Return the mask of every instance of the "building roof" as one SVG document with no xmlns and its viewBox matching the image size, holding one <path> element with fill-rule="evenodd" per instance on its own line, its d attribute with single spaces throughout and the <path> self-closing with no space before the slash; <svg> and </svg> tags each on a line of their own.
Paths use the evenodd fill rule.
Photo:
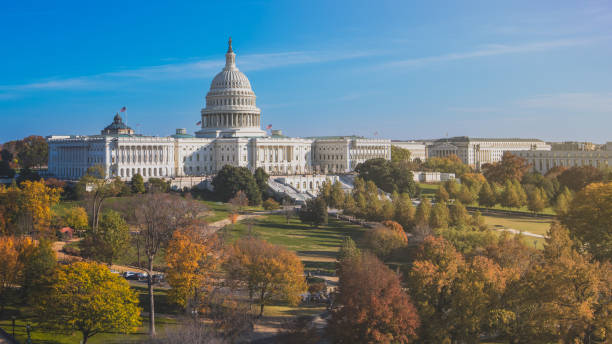
<svg viewBox="0 0 612 344">
<path fill-rule="evenodd" d="M 470 142 L 479 141 L 500 142 L 539 142 L 543 143 L 545 142 L 539 139 L 527 138 L 477 138 L 465 136 L 460 136 L 456 137 L 444 138 L 435 140 L 435 142 Z"/>
</svg>

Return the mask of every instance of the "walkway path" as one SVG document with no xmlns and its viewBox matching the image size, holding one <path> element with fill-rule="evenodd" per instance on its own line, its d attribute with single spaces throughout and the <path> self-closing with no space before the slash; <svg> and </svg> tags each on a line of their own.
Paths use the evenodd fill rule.
<svg viewBox="0 0 612 344">
<path fill-rule="evenodd" d="M 496 229 L 496 231 L 504 231 L 509 232 L 513 234 L 521 234 L 527 236 L 539 238 L 547 238 L 547 236 L 533 233 L 526 231 L 522 231 L 510 228 L 502 228 L 500 229 Z"/>
</svg>

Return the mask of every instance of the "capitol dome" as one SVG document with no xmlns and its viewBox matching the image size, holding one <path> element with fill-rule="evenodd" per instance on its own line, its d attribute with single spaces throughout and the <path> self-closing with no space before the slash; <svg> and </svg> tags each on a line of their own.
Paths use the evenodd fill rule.
<svg viewBox="0 0 612 344">
<path fill-rule="evenodd" d="M 261 111 L 256 105 L 256 97 L 247 78 L 236 66 L 235 59 L 236 55 L 233 51 L 231 38 L 230 38 L 226 55 L 226 64 L 222 71 L 215 76 L 211 84 L 210 89 L 206 96 L 206 106 L 201 112 L 202 119 L 201 124 L 202 129 L 195 134 L 199 137 L 247 137 L 264 136 L 265 132 L 260 129 L 261 125 L 260 117 Z"/>
</svg>

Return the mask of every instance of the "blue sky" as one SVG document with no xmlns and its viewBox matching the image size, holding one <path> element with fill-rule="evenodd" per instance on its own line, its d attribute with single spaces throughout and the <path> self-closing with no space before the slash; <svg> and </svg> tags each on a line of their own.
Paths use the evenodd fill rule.
<svg viewBox="0 0 612 344">
<path fill-rule="evenodd" d="M 232 36 L 239 68 L 250 78 L 264 122 L 292 136 L 357 134 L 397 139 L 428 138 L 462 135 L 485 137 L 533 137 L 548 140 L 612 141 L 612 1 L 313 1 L 103 1 L 4 1 L 0 15 L 0 142 L 31 135 L 97 134 L 123 105 L 128 107 L 128 124 L 145 135 L 169 135 L 182 126 L 193 132 L 212 77 L 223 67 L 228 36 Z"/>
</svg>

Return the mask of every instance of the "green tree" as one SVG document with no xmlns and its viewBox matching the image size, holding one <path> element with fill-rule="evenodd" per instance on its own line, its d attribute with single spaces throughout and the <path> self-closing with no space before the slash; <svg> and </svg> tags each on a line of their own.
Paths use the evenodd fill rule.
<svg viewBox="0 0 612 344">
<path fill-rule="evenodd" d="M 147 191 L 150 192 L 168 192 L 170 189 L 170 182 L 165 181 L 164 179 L 158 178 L 149 178 L 147 187 Z"/>
<path fill-rule="evenodd" d="M 414 226 L 416 210 L 408 193 L 403 193 L 394 199 L 394 205 L 395 211 L 394 220 L 401 224 L 404 229 L 411 230 Z"/>
<path fill-rule="evenodd" d="M 416 209 L 414 222 L 416 226 L 427 226 L 429 223 L 431 215 L 430 216 L 432 209 L 431 202 L 427 199 L 422 199 Z"/>
<path fill-rule="evenodd" d="M 450 221 L 453 226 L 459 227 L 463 227 L 467 225 L 470 221 L 470 217 L 464 205 L 461 202 L 457 201 L 451 205 L 450 210 Z"/>
<path fill-rule="evenodd" d="M 497 196 L 495 190 L 495 186 L 490 183 L 486 182 L 482 186 L 479 193 L 478 201 L 480 206 L 489 207 L 494 207 L 497 203 Z"/>
<path fill-rule="evenodd" d="M 547 205 L 547 201 L 545 193 L 543 189 L 539 188 L 533 188 L 528 194 L 528 209 L 534 213 L 542 211 Z"/>
<path fill-rule="evenodd" d="M 472 216 L 471 219 L 470 223 L 473 227 L 474 229 L 482 231 L 486 230 L 488 227 L 483 216 L 482 215 L 480 211 L 475 211 Z"/>
<path fill-rule="evenodd" d="M 573 197 L 573 196 L 570 190 L 566 187 L 564 187 L 562 192 L 557 196 L 557 199 L 555 205 L 555 211 L 558 215 L 562 215 L 566 213 L 569 209 L 571 201 Z"/>
<path fill-rule="evenodd" d="M 28 168 L 46 166 L 47 164 L 49 154 L 48 143 L 43 137 L 31 135 L 17 142 L 17 156 L 19 164 L 22 168 Z"/>
<path fill-rule="evenodd" d="M 299 214 L 300 219 L 302 222 L 311 224 L 311 226 L 316 227 L 328 223 L 328 219 L 327 206 L 323 197 L 316 197 L 316 198 L 307 200 L 306 204 L 300 209 Z"/>
<path fill-rule="evenodd" d="M 521 206 L 521 200 L 516 188 L 514 184 L 510 180 L 506 180 L 505 184 L 504 189 L 501 196 L 501 205 L 508 208 L 519 207 Z"/>
<path fill-rule="evenodd" d="M 66 333 L 81 332 L 82 336 L 82 343 L 86 343 L 92 336 L 102 332 L 122 332 L 127 333 L 135 331 L 140 324 L 140 310 L 136 293 L 130 287 L 127 281 L 111 272 L 107 267 L 95 263 L 77 262 L 59 268 L 50 292 L 44 299 L 39 308 L 40 321 L 56 329 Z"/>
<path fill-rule="evenodd" d="M 352 238 L 348 236 L 344 236 L 343 243 L 340 249 L 338 255 L 338 262 L 340 263 L 347 259 L 352 259 L 358 257 L 361 253 L 361 251 L 356 245 Z"/>
<path fill-rule="evenodd" d="M 146 190 L 143 177 L 139 174 L 138 173 L 133 175 L 131 182 L 132 190 L 134 193 L 139 194 L 144 193 Z"/>
<path fill-rule="evenodd" d="M 461 186 L 459 191 L 455 198 L 457 200 L 461 202 L 461 203 L 468 204 L 472 203 L 474 199 L 475 198 L 470 189 L 467 185 L 463 184 Z"/>
<path fill-rule="evenodd" d="M 247 167 L 237 167 L 229 165 L 225 165 L 217 174 L 213 179 L 212 184 L 214 188 L 214 192 L 220 200 L 226 202 L 235 195 L 238 191 L 242 190 L 247 196 L 250 205 L 259 205 L 262 201 L 261 192 L 253 175 Z"/>
<path fill-rule="evenodd" d="M 450 198 L 450 196 L 444 185 L 440 185 L 436 193 L 436 198 L 438 202 L 448 202 Z"/>
<path fill-rule="evenodd" d="M 331 208 L 340 209 L 343 207 L 343 203 L 345 198 L 345 193 L 340 182 L 339 181 L 335 181 L 332 186 L 329 205 Z"/>
<path fill-rule="evenodd" d="M 395 163 L 408 162 L 412 161 L 411 160 L 411 154 L 410 150 L 399 147 L 392 145 L 391 148 L 391 161 Z"/>
<path fill-rule="evenodd" d="M 67 225 L 72 228 L 76 230 L 84 230 L 88 228 L 89 222 L 88 216 L 86 210 L 82 207 L 75 206 L 67 209 L 64 215 L 64 220 Z"/>
<path fill-rule="evenodd" d="M 612 219 L 612 182 L 607 183 L 593 183 L 588 185 L 574 196 L 567 211 L 560 215 L 561 222 L 569 229 L 571 236 L 586 248 L 597 259 L 603 261 L 612 261 L 612 222 L 609 220 Z"/>
<path fill-rule="evenodd" d="M 443 202 L 438 202 L 433 206 L 430 217 L 429 223 L 432 228 L 447 228 L 449 223 L 449 212 L 447 204 Z"/>
<path fill-rule="evenodd" d="M 114 260 L 115 260 L 123 253 L 129 242 L 129 228 L 126 222 L 119 212 L 108 210 L 103 213 L 99 227 L 95 233 L 92 234 L 98 237 L 94 240 L 97 247 L 93 252 L 96 252 L 95 256 L 99 259 L 111 265 Z"/>
<path fill-rule="evenodd" d="M 91 219 L 90 217 L 91 227 L 95 232 L 98 226 L 103 204 L 106 199 L 117 195 L 121 191 L 119 183 L 107 183 L 105 176 L 106 176 L 104 167 L 98 164 L 88 168 L 85 175 L 80 180 L 77 186 L 77 193 L 85 195 L 88 201 L 88 208 L 90 209 Z"/>
<path fill-rule="evenodd" d="M 21 252 L 20 259 L 23 263 L 21 286 L 22 296 L 30 305 L 36 305 L 42 297 L 48 293 L 54 280 L 54 275 L 58 265 L 55 253 L 52 248 L 52 241 L 42 238 L 35 244 L 31 245 L 27 250 Z"/>
<path fill-rule="evenodd" d="M 409 193 L 411 195 L 415 195 L 416 191 L 416 183 L 414 182 L 412 172 L 408 169 L 404 168 L 401 164 L 391 162 L 383 158 L 377 158 L 368 160 L 358 165 L 355 170 L 359 175 L 359 177 L 366 181 L 373 181 L 380 189 L 390 193 L 394 191 L 394 190 L 400 193 L 405 192 Z"/>
<path fill-rule="evenodd" d="M 254 177 L 257 185 L 263 198 L 264 193 L 266 192 L 268 188 L 268 184 L 269 176 L 265 171 L 263 168 L 259 167 L 254 171 Z"/>
</svg>

